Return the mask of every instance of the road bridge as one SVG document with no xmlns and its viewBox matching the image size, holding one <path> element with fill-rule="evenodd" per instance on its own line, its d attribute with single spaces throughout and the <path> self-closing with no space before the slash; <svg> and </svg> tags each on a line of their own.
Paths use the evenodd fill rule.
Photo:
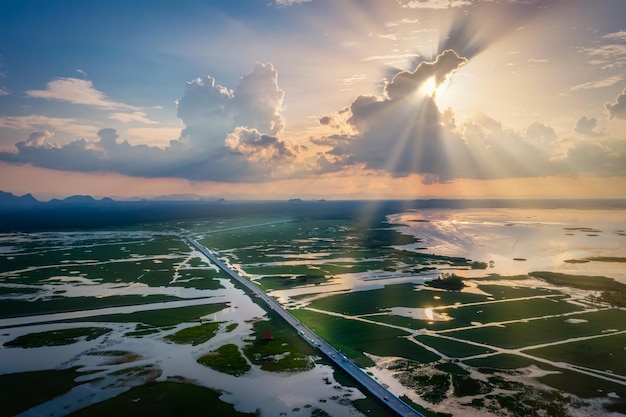
<svg viewBox="0 0 626 417">
<path fill-rule="evenodd" d="M 424 417 L 364 371 L 331 345 L 318 336 L 290 313 L 278 302 L 250 281 L 242 277 L 222 261 L 213 253 L 192 238 L 186 237 L 189 242 L 213 263 L 235 280 L 245 287 L 258 298 L 264 301 L 268 306 L 279 314 L 289 325 L 293 327 L 304 340 L 323 354 L 338 367 L 342 369 L 363 387 L 401 417 Z"/>
</svg>

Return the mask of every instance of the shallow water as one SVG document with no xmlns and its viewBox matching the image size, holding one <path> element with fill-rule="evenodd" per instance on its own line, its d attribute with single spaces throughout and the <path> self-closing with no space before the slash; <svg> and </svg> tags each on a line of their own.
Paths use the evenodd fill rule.
<svg viewBox="0 0 626 417">
<path fill-rule="evenodd" d="M 626 264 L 617 262 L 606 262 L 568 263 L 564 261 L 599 256 L 626 257 L 626 210 L 524 209 L 469 209 L 465 210 L 423 210 L 390 216 L 390 223 L 399 225 L 398 230 L 415 235 L 421 241 L 411 246 L 423 252 L 451 256 L 460 256 L 483 262 L 493 261 L 493 268 L 463 272 L 465 276 L 481 276 L 487 273 L 496 273 L 509 276 L 542 270 L 584 275 L 605 275 L 626 283 Z"/>
<path fill-rule="evenodd" d="M 21 416 L 62 416 L 90 404 L 115 396 L 132 386 L 146 382 L 140 378 L 135 380 L 124 375 L 112 375 L 115 371 L 139 366 L 150 365 L 161 372 L 159 380 L 175 377 L 182 377 L 196 381 L 201 385 L 223 391 L 221 399 L 234 405 L 241 412 L 254 412 L 259 408 L 265 416 L 309 416 L 312 409 L 319 408 L 332 415 L 362 415 L 347 401 L 365 397 L 358 389 L 342 386 L 336 383 L 333 376 L 333 367 L 317 363 L 310 371 L 278 374 L 264 371 L 257 366 L 243 376 L 236 377 L 215 371 L 196 362 L 199 357 L 229 343 L 243 346 L 252 333 L 252 322 L 265 317 L 265 312 L 246 295 L 228 280 L 220 280 L 225 289 L 217 291 L 223 297 L 216 297 L 217 301 L 228 301 L 230 306 L 204 318 L 223 323 L 217 335 L 203 344 L 196 346 L 169 343 L 162 337 L 194 324 L 182 323 L 169 330 L 139 338 L 124 336 L 127 332 L 135 330 L 136 323 L 115 323 L 92 321 L 71 324 L 63 323 L 37 324 L 37 320 L 50 319 L 50 315 L 21 318 L 32 320 L 35 324 L 0 329 L 0 345 L 21 335 L 73 327 L 108 327 L 114 331 L 91 341 L 83 341 L 65 346 L 34 348 L 0 348 L 0 374 L 49 369 L 62 369 L 78 366 L 82 372 L 96 372 L 82 377 L 85 383 L 63 395 L 21 414 Z M 140 355 L 141 359 L 131 363 L 108 365 L 106 356 L 91 356 L 87 353 L 106 350 L 128 351 Z M 99 312 L 105 314 L 137 311 L 141 306 L 107 309 Z M 93 314 L 87 311 L 57 315 L 56 319 Z M 207 299 L 173 302 L 182 305 L 206 304 Z M 232 332 L 226 332 L 224 328 L 233 323 L 239 324 Z M 8 325 L 12 319 L 5 319 L 0 325 Z M 174 303 L 158 303 L 169 307 Z M 154 306 L 142 306 L 147 309 Z"/>
</svg>

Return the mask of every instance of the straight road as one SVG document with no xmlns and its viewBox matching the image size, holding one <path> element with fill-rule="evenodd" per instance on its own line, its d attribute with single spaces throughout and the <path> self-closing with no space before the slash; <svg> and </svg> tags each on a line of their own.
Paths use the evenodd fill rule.
<svg viewBox="0 0 626 417">
<path fill-rule="evenodd" d="M 251 282 L 238 274 L 207 249 L 192 238 L 186 237 L 189 242 L 212 262 L 225 272 L 232 278 L 246 287 L 250 292 L 263 301 L 297 331 L 300 336 L 312 346 L 319 350 L 340 368 L 355 379 L 359 384 L 400 416 L 411 417 L 425 417 L 396 396 L 343 355 L 331 345 L 318 336 L 298 320 L 279 303 Z"/>
</svg>

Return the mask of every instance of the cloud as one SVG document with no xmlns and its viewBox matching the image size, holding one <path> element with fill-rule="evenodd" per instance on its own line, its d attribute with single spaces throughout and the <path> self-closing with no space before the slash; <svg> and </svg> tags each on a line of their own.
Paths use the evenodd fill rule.
<svg viewBox="0 0 626 417">
<path fill-rule="evenodd" d="M 125 123 L 136 122 L 147 124 L 158 124 L 158 122 L 148 118 L 145 112 L 139 111 L 129 113 L 113 113 L 109 114 L 109 119 L 117 120 Z"/>
<path fill-rule="evenodd" d="M 606 103 L 605 107 L 609 114 L 610 118 L 626 119 L 626 87 L 617 97 L 615 103 Z"/>
<path fill-rule="evenodd" d="M 598 136 L 601 134 L 593 130 L 596 128 L 597 120 L 596 118 L 587 118 L 585 115 L 578 120 L 575 129 L 576 132 L 583 134 L 587 136 Z"/>
<path fill-rule="evenodd" d="M 48 83 L 45 90 L 30 90 L 26 92 L 27 96 L 33 98 L 40 98 L 67 102 L 92 106 L 107 109 L 115 109 L 138 110 L 138 108 L 122 103 L 116 102 L 111 100 L 103 93 L 94 88 L 92 82 L 88 80 L 73 78 L 59 78 Z"/>
<path fill-rule="evenodd" d="M 234 117 L 235 123 L 241 126 L 251 127 L 272 134 L 276 134 L 284 128 L 285 122 L 281 114 L 284 95 L 284 91 L 278 87 L 278 73 L 271 63 L 265 64 L 257 63 L 251 73 L 241 78 L 234 92 L 233 103 L 235 108 Z"/>
<path fill-rule="evenodd" d="M 2 87 L 0 87 L 0 96 L 3 96 L 10 95 L 10 94 L 6 88 Z"/>
<path fill-rule="evenodd" d="M 350 77 L 337 79 L 335 80 L 337 84 L 344 87 L 348 87 L 351 86 L 356 83 L 365 81 L 367 77 L 366 74 L 355 74 Z"/>
<path fill-rule="evenodd" d="M 553 128 L 550 127 L 538 122 L 535 122 L 529 126 L 526 130 L 525 140 L 541 147 L 551 146 L 557 139 L 557 135 Z"/>
<path fill-rule="evenodd" d="M 257 63 L 251 72 L 240 79 L 234 91 L 215 83 L 215 79 L 209 76 L 200 77 L 187 83 L 183 97 L 177 100 L 178 116 L 186 126 L 183 132 L 182 137 L 197 145 L 208 147 L 217 146 L 223 146 L 224 138 L 236 127 L 242 126 L 255 129 L 264 134 L 274 135 L 280 132 L 284 127 L 284 120 L 281 114 L 284 93 L 277 85 L 278 74 L 275 68 L 270 64 Z"/>
<path fill-rule="evenodd" d="M 362 60 L 365 62 L 370 61 L 376 61 L 380 60 L 385 61 L 396 61 L 401 60 L 418 58 L 421 55 L 414 53 L 406 53 L 404 54 L 382 55 L 376 55 L 368 57 Z"/>
<path fill-rule="evenodd" d="M 204 76 L 187 83 L 182 97 L 177 101 L 178 115 L 185 126 L 177 139 L 170 140 L 166 146 L 132 145 L 127 140 L 121 139 L 114 129 L 100 129 L 94 140 L 92 134 L 64 145 L 51 143 L 52 135 L 39 133 L 15 145 L 16 152 L 0 152 L 0 160 L 15 163 L 25 163 L 52 169 L 88 172 L 112 172 L 139 177 L 174 177 L 192 180 L 209 180 L 229 182 L 249 181 L 256 182 L 279 177 L 290 172 L 290 165 L 305 149 L 277 136 L 285 126 L 281 113 L 284 93 L 278 86 L 278 73 L 272 65 L 257 63 L 251 72 L 241 78 L 234 90 L 218 85 L 212 77 Z M 92 88 L 91 83 L 72 82 L 53 85 L 43 92 L 31 94 L 107 108 L 116 108 L 114 103 Z M 118 121 L 151 124 L 151 120 L 138 108 L 129 113 L 114 112 L 108 116 Z M 51 119 L 38 120 L 22 120 L 18 118 L 2 118 L 3 123 L 43 124 Z M 68 92 L 67 86 L 76 86 L 75 92 Z M 135 133 L 145 134 L 150 132 L 144 130 Z M 143 139 L 150 144 L 157 141 Z"/>
<path fill-rule="evenodd" d="M 94 135 L 98 130 L 98 128 L 75 119 L 69 118 L 60 118 L 37 115 L 29 115 L 25 116 L 8 116 L 0 117 L 0 127 L 8 128 L 23 131 L 43 130 L 61 131 L 74 134 L 74 135 L 86 137 Z"/>
<path fill-rule="evenodd" d="M 455 136 L 445 137 L 442 124 L 454 125 L 454 117 L 450 110 L 441 115 L 432 97 L 420 89 L 432 77 L 438 85 L 468 61 L 461 58 L 452 50 L 442 52 L 433 62 L 421 62 L 413 72 L 405 71 L 399 72 L 385 88 L 385 98 L 368 95 L 358 96 L 352 103 L 348 110 L 347 124 L 351 126 L 354 134 L 345 133 L 318 139 L 314 143 L 331 148 L 317 159 L 319 172 L 330 172 L 359 165 L 372 170 L 385 171 L 394 176 L 404 176 L 414 173 L 434 176 L 439 181 L 444 182 L 454 177 L 448 151 L 454 148 L 456 153 L 463 152 L 464 146 L 462 138 Z M 320 123 L 330 126 L 341 126 L 340 120 L 347 119 L 343 114 L 321 117 Z"/>
<path fill-rule="evenodd" d="M 44 147 L 50 145 L 46 142 L 55 135 L 53 134 L 55 133 L 45 130 L 41 132 L 34 132 L 30 135 L 28 140 L 25 143 L 26 146 L 37 146 Z"/>
<path fill-rule="evenodd" d="M 135 127 L 124 130 L 131 137 L 133 143 L 143 143 L 153 145 L 157 145 L 163 147 L 167 147 L 171 141 L 179 137 L 181 131 L 180 127 Z"/>
<path fill-rule="evenodd" d="M 349 108 L 338 113 L 321 117 L 318 121 L 327 128 L 334 128 L 337 133 L 312 140 L 314 144 L 325 147 L 315 161 L 317 172 L 324 173 L 363 168 L 397 177 L 420 174 L 424 184 L 445 183 L 459 179 L 474 179 L 481 180 L 571 175 L 582 173 L 601 176 L 624 175 L 626 165 L 620 165 L 626 157 L 626 141 L 618 139 L 600 141 L 560 140 L 552 127 L 536 122 L 527 127 L 523 133 L 505 128 L 500 122 L 484 114 L 478 114 L 458 126 L 452 109 L 440 110 L 434 100 L 422 89 L 429 79 L 443 81 L 468 61 L 452 51 L 446 51 L 431 62 L 421 62 L 413 72 L 403 71 L 398 73 L 386 87 L 384 96 L 361 95 L 355 98 Z M 583 119 L 578 125 L 588 133 L 594 132 L 595 122 L 591 119 Z M 584 158 L 585 151 L 593 155 L 587 162 Z M 352 128 L 352 132 L 343 127 L 343 120 Z"/>
<path fill-rule="evenodd" d="M 385 88 L 386 94 L 392 99 L 398 99 L 406 97 L 412 94 L 430 78 L 434 77 L 436 87 L 440 85 L 455 71 L 468 62 L 466 58 L 459 57 L 455 51 L 451 50 L 446 50 L 438 56 L 434 62 L 421 62 L 413 72 L 405 71 L 399 72 Z"/>
<path fill-rule="evenodd" d="M 399 0 L 399 3 L 402 7 L 416 9 L 443 9 L 463 7 L 473 6 L 473 1 L 469 0 Z"/>
<path fill-rule="evenodd" d="M 282 115 L 285 94 L 278 84 L 278 71 L 270 64 L 257 63 L 232 89 L 221 85 L 211 76 L 205 75 L 187 83 L 177 105 L 178 115 L 184 126 L 179 135 L 172 131 L 138 131 L 144 144 L 132 144 L 113 129 L 90 130 L 80 140 L 53 142 L 60 136 L 55 128 L 63 125 L 79 127 L 81 122 L 71 119 L 56 119 L 37 116 L 0 118 L 0 126 L 28 128 L 34 133 L 16 144 L 13 152 L 0 152 L 0 161 L 68 171 L 93 172 L 112 172 L 135 177 L 166 177 L 227 182 L 261 182 L 287 178 L 300 178 L 318 174 L 361 171 L 398 177 L 420 174 L 424 184 L 445 183 L 460 179 L 485 179 L 522 178 L 587 173 L 600 176 L 625 175 L 626 140 L 606 137 L 596 138 L 588 133 L 595 133 L 595 119 L 580 118 L 576 130 L 589 136 L 560 140 L 550 126 L 535 122 L 522 132 L 510 130 L 484 113 L 458 123 L 452 109 L 441 110 L 425 85 L 430 81 L 440 85 L 462 69 L 468 60 L 452 50 L 446 50 L 429 62 L 419 62 L 413 71 L 399 71 L 378 95 L 359 95 L 347 106 L 334 113 L 320 117 L 319 121 L 326 135 L 310 139 L 311 150 L 285 137 L 285 121 Z M 110 114 L 125 122 L 145 122 L 149 120 L 142 110 L 115 109 Z M 613 117 L 626 118 L 626 90 L 605 107 Z"/>
<path fill-rule="evenodd" d="M 312 1 L 310 0 L 275 0 L 275 5 L 285 7 L 308 2 Z"/>
<path fill-rule="evenodd" d="M 618 75 L 614 75 L 616 76 L 611 76 L 601 80 L 587 82 L 585 83 L 579 84 L 570 88 L 571 91 L 600 88 L 611 86 L 621 81 L 622 81 L 622 77 Z"/>
<path fill-rule="evenodd" d="M 225 142 L 227 147 L 233 152 L 245 156 L 246 159 L 252 162 L 266 164 L 275 164 L 287 160 L 291 160 L 295 158 L 297 153 L 294 147 L 281 140 L 276 137 L 262 134 L 255 129 L 251 129 L 242 127 L 238 127 L 226 138 Z"/>
<path fill-rule="evenodd" d="M 611 138 L 601 141 L 581 141 L 572 146 L 558 162 L 563 165 L 563 171 L 572 174 L 589 174 L 597 176 L 626 176 L 626 140 Z"/>
<path fill-rule="evenodd" d="M 604 69 L 609 69 L 620 68 L 626 65 L 626 31 L 621 31 L 605 34 L 598 42 L 599 46 L 588 47 L 580 48 L 581 51 L 589 56 L 592 64 L 599 65 Z"/>
</svg>

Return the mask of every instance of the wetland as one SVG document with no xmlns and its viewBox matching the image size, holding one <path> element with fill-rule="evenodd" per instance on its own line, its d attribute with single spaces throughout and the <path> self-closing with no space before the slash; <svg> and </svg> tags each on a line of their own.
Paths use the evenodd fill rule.
<svg viewBox="0 0 626 417">
<path fill-rule="evenodd" d="M 619 209 L 482 209 L 402 209 L 385 207 L 347 212 L 304 208 L 264 215 L 225 215 L 128 225 L 117 228 L 0 234 L 0 386 L 7 397 L 4 415 L 101 415 L 120 408 L 137 415 L 170 412 L 155 399 L 166 398 L 171 407 L 186 401 L 191 415 L 200 408 L 223 407 L 223 415 L 304 416 L 393 415 L 332 366 L 324 357 L 184 240 L 190 235 L 280 302 L 303 323 L 425 415 L 539 415 L 562 416 L 626 414 L 626 382 L 625 237 L 626 211 Z M 30 397 L 30 381 L 55 381 L 58 390 Z M 455 276 L 453 285 L 436 281 Z"/>
</svg>

